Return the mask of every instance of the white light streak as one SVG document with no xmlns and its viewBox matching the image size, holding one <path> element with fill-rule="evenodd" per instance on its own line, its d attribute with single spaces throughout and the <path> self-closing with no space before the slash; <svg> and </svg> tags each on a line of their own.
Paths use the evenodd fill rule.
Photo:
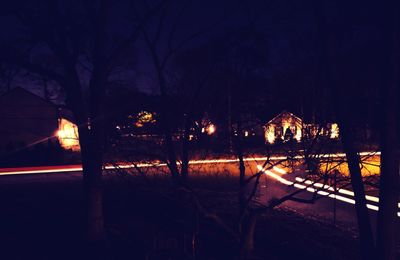
<svg viewBox="0 0 400 260">
<path fill-rule="evenodd" d="M 265 174 L 271 177 L 288 186 L 293 186 L 299 189 L 305 190 L 309 192 L 316 193 L 322 196 L 326 196 L 344 202 L 355 205 L 355 200 L 351 198 L 346 197 L 328 192 L 325 190 L 333 191 L 335 190 L 331 186 L 318 183 L 313 183 L 312 181 L 303 179 L 304 178 L 296 177 L 295 180 L 308 185 L 312 185 L 316 187 L 324 189 L 324 190 L 320 190 L 310 187 L 308 187 L 302 184 L 293 182 L 286 179 L 268 170 L 263 170 Z M 339 189 L 338 192 L 346 195 L 354 197 L 354 192 L 347 190 L 343 189 Z M 373 196 L 367 195 L 366 198 L 367 200 L 375 202 L 379 202 L 379 198 Z M 367 208 L 376 211 L 380 210 L 378 206 L 370 204 L 366 204 Z M 287 172 L 280 168 L 276 166 L 272 168 L 277 171 L 276 169 L 280 169 L 280 172 Z M 257 168 L 262 171 L 262 167 L 258 165 Z M 396 214 L 400 217 L 400 211 Z M 400 206 L 400 203 L 397 204 Z"/>
<path fill-rule="evenodd" d="M 339 200 L 351 204 L 355 204 L 355 200 L 350 198 L 335 194 L 332 194 L 326 191 L 334 191 L 333 187 L 319 183 L 312 183 L 312 181 L 297 177 L 294 179 L 298 182 L 304 183 L 325 190 L 320 190 L 297 183 L 288 180 L 275 173 L 270 170 L 263 170 L 263 166 L 257 165 L 258 170 L 262 171 L 269 176 L 275 179 L 281 183 L 290 186 L 292 185 L 299 189 L 304 189 L 310 192 L 316 192 L 320 195 L 338 199 Z M 8 168 L 0 169 L 0 175 L 38 174 L 49 173 L 74 172 L 78 172 L 82 171 L 82 165 L 71 165 L 69 166 L 56 166 L 36 167 L 14 168 Z M 127 169 L 136 167 L 140 168 L 151 167 L 164 167 L 168 164 L 157 162 L 151 163 L 125 164 L 115 165 L 108 165 L 104 167 L 106 170 L 119 169 Z M 240 161 L 237 159 L 210 159 L 206 160 L 193 160 L 188 163 L 192 165 L 203 164 L 234 163 Z M 284 156 L 274 156 L 270 157 L 245 158 L 244 161 L 281 160 L 288 159 Z M 321 158 L 327 157 L 332 158 L 346 156 L 342 153 L 335 154 L 329 154 L 318 156 Z M 354 192 L 344 189 L 339 189 L 338 192 L 348 196 L 354 197 Z M 272 169 L 273 170 L 283 175 L 288 173 L 287 171 L 274 165 Z M 370 195 L 366 195 L 366 200 L 378 203 L 380 198 Z M 379 211 L 379 207 L 371 204 L 367 204 L 367 208 L 375 211 Z M 375 154 L 380 156 L 380 152 L 373 153 L 369 152 L 363 152 L 359 154 L 362 156 Z M 301 156 L 296 156 L 295 159 L 304 158 Z M 396 214 L 400 217 L 400 211 Z M 398 207 L 400 208 L 400 203 L 398 203 Z"/>
<path fill-rule="evenodd" d="M 321 183 L 313 183 L 312 181 L 303 179 L 304 178 L 296 177 L 295 180 L 299 182 L 303 182 L 307 184 L 308 185 L 313 185 L 316 187 L 326 189 L 330 191 L 334 191 L 334 188 L 326 184 L 325 185 Z M 338 189 L 338 191 L 339 193 L 354 197 L 355 196 L 354 192 L 349 190 L 343 189 Z M 379 203 L 379 198 L 374 196 L 368 195 L 366 195 L 366 200 L 374 202 Z M 398 203 L 398 207 L 400 208 L 400 203 Z"/>
<path fill-rule="evenodd" d="M 283 169 L 276 166 L 274 166 L 273 169 L 274 170 L 279 173 L 282 174 L 286 174 L 287 172 L 287 171 Z"/>
</svg>

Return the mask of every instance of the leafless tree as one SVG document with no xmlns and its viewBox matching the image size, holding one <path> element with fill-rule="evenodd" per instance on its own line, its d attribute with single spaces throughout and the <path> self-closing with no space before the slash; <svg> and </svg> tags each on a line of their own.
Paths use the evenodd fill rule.
<svg viewBox="0 0 400 260">
<path fill-rule="evenodd" d="M 189 167 L 189 134 L 196 118 L 195 114 L 196 110 L 195 107 L 200 104 L 195 101 L 199 97 L 210 71 L 203 71 L 199 73 L 197 82 L 190 86 L 184 75 L 179 75 L 179 69 L 173 61 L 180 55 L 185 52 L 195 39 L 198 40 L 211 32 L 223 22 L 229 14 L 222 14 L 213 21 L 202 24 L 195 29 L 188 32 L 185 28 L 181 28 L 184 23 L 185 18 L 192 8 L 196 8 L 195 3 L 188 2 L 184 3 L 177 1 L 163 9 L 159 16 L 154 19 L 155 26 L 155 30 L 148 30 L 144 28 L 142 32 L 144 43 L 147 46 L 155 73 L 159 92 L 162 99 L 162 107 L 160 117 L 162 127 L 164 134 L 164 142 L 165 152 L 167 156 L 167 164 L 173 178 L 179 183 L 184 183 L 188 175 Z M 177 117 L 182 117 L 181 132 L 180 138 L 181 148 L 179 153 L 176 148 L 174 133 L 175 129 L 171 122 Z M 177 98 L 178 99 L 184 111 L 179 115 L 173 113 L 171 101 Z"/>
<path fill-rule="evenodd" d="M 384 84 L 382 88 L 382 107 L 381 142 L 381 162 L 379 206 L 377 229 L 377 255 L 383 259 L 396 259 L 398 256 L 396 251 L 399 234 L 398 231 L 399 223 L 397 215 L 400 196 L 399 157 L 399 129 L 398 125 L 399 117 L 398 109 L 399 105 L 399 72 L 398 74 L 400 56 L 399 55 L 399 21 L 398 14 L 400 6 L 396 1 L 388 1 L 388 3 L 383 3 L 384 7 L 384 21 L 382 21 L 382 31 L 384 32 L 382 50 L 383 48 L 383 59 L 384 75 L 382 75 L 382 81 Z"/>
<path fill-rule="evenodd" d="M 24 28 L 2 44 L 2 60 L 25 71 L 53 82 L 63 88 L 66 94 L 66 104 L 73 112 L 78 127 L 83 167 L 83 178 L 87 228 L 86 233 L 89 240 L 98 241 L 104 239 L 104 228 L 102 198 L 102 170 L 105 139 L 105 120 L 107 113 L 104 104 L 109 81 L 115 67 L 123 54 L 132 46 L 149 19 L 153 15 L 164 5 L 166 1 L 160 1 L 149 7 L 148 12 L 131 24 L 130 28 L 119 37 L 113 37 L 114 27 L 119 25 L 113 23 L 112 17 L 122 9 L 109 1 L 105 0 L 91 2 L 71 1 L 73 2 L 43 0 L 34 2 L 28 1 L 17 2 L 5 15 L 17 20 L 16 28 Z M 127 3 L 128 9 L 134 8 Z"/>
<path fill-rule="evenodd" d="M 399 170 L 397 124 L 398 117 L 397 113 L 398 101 L 397 89 L 398 85 L 398 49 L 396 44 L 398 40 L 397 16 L 398 4 L 394 2 L 383 3 L 377 10 L 384 19 L 378 22 L 382 33 L 380 63 L 382 70 L 380 85 L 375 88 L 381 88 L 380 97 L 375 97 L 376 99 L 380 98 L 381 138 L 379 147 L 382 152 L 381 159 L 379 207 L 377 229 L 377 238 L 375 243 L 367 208 L 365 195 L 364 180 L 361 170 L 361 161 L 357 144 L 356 125 L 359 115 L 351 111 L 351 102 L 361 93 L 346 91 L 343 86 L 339 86 L 337 78 L 340 73 L 335 65 L 337 61 L 335 57 L 338 53 L 338 45 L 333 38 L 336 33 L 327 21 L 326 2 L 316 1 L 317 23 L 319 30 L 319 62 L 325 81 L 328 87 L 327 94 L 339 104 L 334 108 L 339 123 L 342 143 L 346 154 L 351 178 L 352 187 L 355 194 L 356 208 L 360 237 L 361 250 L 363 259 L 396 259 L 396 252 L 397 210 L 396 206 L 399 198 L 398 175 Z"/>
</svg>

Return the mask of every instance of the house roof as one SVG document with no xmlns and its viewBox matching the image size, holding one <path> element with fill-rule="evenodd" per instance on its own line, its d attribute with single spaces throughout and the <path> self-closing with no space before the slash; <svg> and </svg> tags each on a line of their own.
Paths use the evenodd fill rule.
<svg viewBox="0 0 400 260">
<path fill-rule="evenodd" d="M 52 106 L 56 108 L 57 106 L 53 103 L 47 100 L 42 97 L 35 94 L 21 87 L 16 87 L 0 96 L 0 102 L 2 103 L 6 103 L 14 101 L 14 98 L 24 98 L 22 97 L 32 98 L 40 102 L 44 105 Z"/>
<path fill-rule="evenodd" d="M 285 110 L 283 111 L 279 114 L 270 120 L 264 125 L 267 125 L 272 123 L 277 120 L 278 120 L 283 117 L 286 116 L 296 119 L 294 120 L 300 123 L 302 123 L 303 120 L 292 113 Z"/>
<path fill-rule="evenodd" d="M 23 104 L 24 101 L 32 103 L 33 100 L 35 104 L 36 103 L 41 105 L 39 106 L 44 106 L 51 107 L 58 110 L 58 116 L 66 119 L 72 122 L 75 122 L 72 112 L 64 106 L 57 105 L 50 101 L 29 91 L 24 88 L 20 87 L 16 87 L 7 92 L 0 96 L 0 105 L 8 105 L 10 104 L 14 106 L 22 105 L 22 106 L 27 104 Z"/>
</svg>

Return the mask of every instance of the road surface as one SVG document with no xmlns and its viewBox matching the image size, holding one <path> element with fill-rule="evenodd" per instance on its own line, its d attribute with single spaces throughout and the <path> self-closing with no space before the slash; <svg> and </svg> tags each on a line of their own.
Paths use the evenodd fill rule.
<svg viewBox="0 0 400 260">
<path fill-rule="evenodd" d="M 315 193 L 321 198 L 312 204 L 307 204 L 290 201 L 285 202 L 284 206 L 307 215 L 325 219 L 331 219 L 337 223 L 349 224 L 354 225 L 356 221 L 354 206 L 354 193 L 348 189 L 341 189 L 335 194 L 333 187 L 313 182 L 300 175 L 288 174 L 285 169 L 278 167 L 263 169 L 261 165 L 268 157 L 245 158 L 248 171 L 254 173 L 261 171 L 265 172 L 260 188 L 258 200 L 262 203 L 268 203 L 269 200 L 287 195 L 297 190 L 304 190 L 297 197 L 304 199 L 310 199 Z M 6 182 L 20 182 L 22 183 L 40 181 L 64 181 L 74 179 L 81 178 L 82 165 L 67 165 L 65 166 L 55 166 L 12 168 L 4 168 L 0 169 L 0 184 Z M 238 168 L 236 159 L 210 159 L 206 160 L 195 160 L 190 162 L 191 171 L 195 174 L 200 174 L 220 172 L 224 172 L 232 174 L 237 174 Z M 109 165 L 105 166 L 105 170 L 126 169 L 133 169 L 137 168 L 145 170 L 156 171 L 167 168 L 165 163 L 153 162 L 155 163 L 122 164 L 117 166 Z M 371 213 L 371 217 L 375 220 L 378 209 L 379 198 L 374 194 L 368 194 L 366 197 L 368 203 L 367 206 Z M 281 160 L 287 158 L 276 156 L 268 159 L 277 160 Z M 331 157 L 344 157 L 344 154 L 336 154 L 334 155 L 324 155 Z M 21 179 L 14 175 L 25 175 Z"/>
</svg>

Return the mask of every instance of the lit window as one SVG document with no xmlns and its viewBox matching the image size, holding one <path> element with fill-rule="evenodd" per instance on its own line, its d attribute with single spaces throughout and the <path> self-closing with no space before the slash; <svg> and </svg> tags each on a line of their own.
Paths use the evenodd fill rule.
<svg viewBox="0 0 400 260">
<path fill-rule="evenodd" d="M 337 123 L 333 123 L 331 126 L 330 133 L 330 138 L 333 139 L 338 138 L 339 136 L 339 128 Z"/>
<path fill-rule="evenodd" d="M 60 145 L 65 149 L 80 150 L 79 143 L 78 129 L 76 125 L 70 121 L 66 119 L 62 118 L 59 122 L 59 128 L 57 134 L 59 141 Z"/>
</svg>

